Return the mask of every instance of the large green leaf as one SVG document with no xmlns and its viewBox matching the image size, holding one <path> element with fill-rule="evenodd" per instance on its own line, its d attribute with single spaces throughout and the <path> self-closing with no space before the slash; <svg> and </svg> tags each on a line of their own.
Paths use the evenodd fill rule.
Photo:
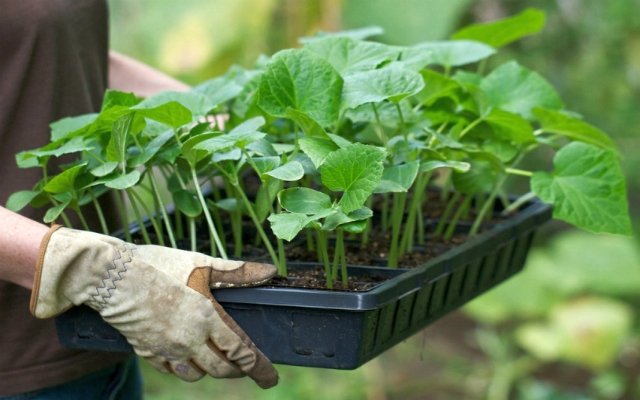
<svg viewBox="0 0 640 400">
<path fill-rule="evenodd" d="M 194 149 L 206 150 L 209 153 L 213 153 L 236 146 L 243 149 L 247 145 L 265 137 L 266 133 L 255 131 L 236 131 L 210 138 L 199 143 L 194 146 Z"/>
<path fill-rule="evenodd" d="M 553 87 L 540 75 L 521 66 L 515 61 L 510 61 L 495 69 L 482 80 L 481 87 L 487 95 L 491 105 L 520 115 L 528 120 L 534 119 L 533 108 L 540 107 L 555 110 L 563 108 L 564 104 Z"/>
<path fill-rule="evenodd" d="M 87 164 L 81 164 L 67 169 L 54 177 L 45 185 L 43 189 L 47 192 L 55 194 L 60 193 L 71 192 L 75 191 L 75 182 L 76 178 L 80 172 Z"/>
<path fill-rule="evenodd" d="M 47 211 L 43 219 L 44 223 L 50 223 L 55 222 L 60 215 L 64 210 L 70 203 L 72 199 L 71 196 L 64 201 L 59 204 L 58 205 L 51 208 Z"/>
<path fill-rule="evenodd" d="M 420 165 L 420 171 L 430 171 L 439 168 L 450 168 L 460 173 L 464 173 L 468 171 L 472 167 L 468 162 L 454 161 L 428 160 L 423 160 Z"/>
<path fill-rule="evenodd" d="M 202 142 L 209 140 L 216 137 L 220 135 L 220 132 L 214 132 L 210 133 L 205 133 L 192 137 L 181 145 L 181 153 L 193 169 L 199 160 L 200 161 L 210 153 L 206 150 L 200 149 L 195 148 L 195 146 Z"/>
<path fill-rule="evenodd" d="M 284 181 L 297 181 L 301 179 L 304 175 L 304 170 L 302 166 L 299 162 L 295 161 L 291 161 L 283 165 L 268 172 L 266 174 L 277 179 Z"/>
<path fill-rule="evenodd" d="M 480 24 L 473 24 L 461 29 L 452 35 L 452 40 L 469 39 L 485 43 L 495 48 L 502 47 L 526 36 L 538 33 L 544 27 L 545 21 L 545 13 L 539 10 L 533 9 L 527 9 L 522 12 L 512 17 L 492 22 Z"/>
<path fill-rule="evenodd" d="M 400 53 L 396 48 L 382 44 L 373 42 L 358 41 L 347 37 L 328 37 L 317 40 L 305 44 L 304 48 L 317 54 L 326 59 L 343 77 L 352 73 L 373 70 L 383 62 L 396 60 Z"/>
<path fill-rule="evenodd" d="M 244 121 L 231 130 L 229 133 L 237 133 L 254 132 L 260 129 L 266 122 L 263 117 L 262 116 L 251 118 Z"/>
<path fill-rule="evenodd" d="M 424 83 L 424 88 L 416 95 L 416 99 L 423 105 L 428 105 L 436 100 L 449 94 L 459 87 L 458 83 L 452 79 L 448 78 L 441 74 L 431 70 L 425 69 L 419 72 L 422 76 Z"/>
<path fill-rule="evenodd" d="M 299 140 L 299 145 L 301 149 L 312 161 L 316 168 L 318 168 L 323 164 L 330 153 L 341 148 L 332 140 L 315 137 L 305 137 L 300 139 Z"/>
<path fill-rule="evenodd" d="M 348 214 L 348 215 L 343 212 L 340 208 L 335 212 L 327 216 L 321 229 L 328 231 L 334 231 L 338 226 L 343 226 L 343 225 L 358 221 L 362 221 L 372 217 L 373 213 L 372 210 L 366 207 L 363 207 Z"/>
<path fill-rule="evenodd" d="M 274 234 L 280 239 L 290 241 L 313 220 L 313 218 L 304 214 L 294 213 L 283 213 L 279 214 L 271 214 L 268 218 L 271 224 L 271 228 Z"/>
<path fill-rule="evenodd" d="M 345 77 L 344 88 L 342 94 L 342 108 L 345 109 L 355 108 L 366 103 L 375 103 L 389 99 L 396 103 L 403 98 L 419 92 L 424 87 L 424 83 L 420 74 L 403 68 L 392 67 L 354 74 Z"/>
<path fill-rule="evenodd" d="M 53 142 L 66 137 L 70 134 L 88 126 L 95 121 L 98 116 L 97 112 L 92 114 L 87 114 L 74 117 L 69 117 L 62 119 L 50 124 L 51 132 L 51 141 Z"/>
<path fill-rule="evenodd" d="M 198 216 L 202 213 L 202 206 L 200 202 L 197 197 L 197 194 L 193 191 L 180 189 L 173 192 L 172 196 L 174 203 L 178 210 L 189 217 L 194 218 Z"/>
<path fill-rule="evenodd" d="M 552 175 L 544 172 L 535 172 L 531 180 L 531 188 L 544 202 L 553 204 L 553 217 L 572 223 L 582 229 L 594 232 L 603 232 L 627 235 L 632 235 L 627 203 L 625 181 L 614 151 L 601 149 L 581 142 L 572 142 L 557 152 L 554 161 L 555 170 Z"/>
<path fill-rule="evenodd" d="M 199 119 L 211 111 L 215 106 L 206 96 L 200 93 L 192 92 L 184 92 L 162 91 L 144 100 L 134 108 L 139 109 L 151 109 L 170 102 L 178 102 L 192 113 L 193 120 L 197 120 Z"/>
<path fill-rule="evenodd" d="M 145 117 L 165 124 L 175 129 L 192 122 L 193 116 L 190 110 L 181 104 L 175 101 L 170 101 L 172 102 L 165 103 L 152 108 L 147 108 L 148 104 L 141 103 L 141 106 L 132 107 L 131 110 L 136 110 L 136 113 Z"/>
<path fill-rule="evenodd" d="M 130 113 L 122 116 L 114 122 L 113 127 L 112 135 L 106 150 L 107 160 L 110 161 L 121 163 L 125 162 L 126 156 L 127 138 L 131 131 L 132 124 L 134 119 L 134 113 Z"/>
<path fill-rule="evenodd" d="M 115 162 L 106 162 L 106 163 L 92 169 L 90 171 L 91 174 L 97 177 L 102 177 L 107 175 L 111 173 L 115 170 L 119 163 Z"/>
<path fill-rule="evenodd" d="M 356 40 L 363 40 L 373 36 L 377 36 L 383 34 L 384 32 L 383 28 L 376 26 L 366 26 L 366 27 L 355 29 L 336 32 L 328 32 L 320 31 L 316 33 L 316 35 L 309 37 L 303 37 L 299 39 L 299 43 L 308 43 L 312 42 L 326 38 L 338 38 L 342 37 L 349 38 Z"/>
<path fill-rule="evenodd" d="M 542 124 L 542 130 L 546 132 L 562 135 L 574 140 L 580 141 L 594 145 L 604 149 L 614 150 L 617 151 L 617 147 L 608 135 L 597 128 L 590 125 L 583 121 L 555 111 L 537 107 L 532 111 Z"/>
<path fill-rule="evenodd" d="M 23 154 L 30 156 L 42 157 L 51 156 L 59 157 L 65 154 L 77 153 L 79 152 L 93 150 L 95 147 L 83 138 L 78 136 L 79 137 L 75 137 L 63 144 L 64 140 L 63 138 L 55 142 L 50 143 L 46 146 L 38 150 L 28 151 Z"/>
<path fill-rule="evenodd" d="M 201 94 L 208 98 L 208 99 L 213 106 L 212 108 L 228 101 L 232 99 L 242 92 L 243 87 L 233 80 L 226 77 L 216 77 L 201 84 L 193 88 L 192 92 Z"/>
<path fill-rule="evenodd" d="M 316 54 L 304 49 L 298 50 L 291 49 L 278 52 L 271 60 L 260 82 L 258 105 L 271 115 L 278 117 L 286 117 L 287 108 L 291 108 L 305 113 L 318 122 L 322 126 L 327 126 L 337 122 L 342 88 L 342 78 L 329 62 Z"/>
<path fill-rule="evenodd" d="M 312 118 L 303 112 L 299 111 L 290 108 L 286 110 L 286 117 L 292 120 L 304 131 L 307 136 L 311 137 L 315 137 L 327 139 L 330 139 L 325 130 Z"/>
<path fill-rule="evenodd" d="M 374 193 L 406 192 L 410 189 L 417 175 L 420 165 L 420 161 L 414 161 L 410 163 L 392 166 L 384 169 L 381 180 L 380 181 L 374 190 Z"/>
<path fill-rule="evenodd" d="M 16 192 L 9 196 L 6 203 L 6 208 L 11 211 L 16 212 L 20 211 L 41 193 L 41 191 L 24 190 Z"/>
<path fill-rule="evenodd" d="M 111 108 L 115 106 L 121 106 L 130 107 L 134 106 L 140 102 L 134 93 L 130 93 L 114 90 L 106 90 L 103 100 L 101 111 Z"/>
<path fill-rule="evenodd" d="M 520 115 L 498 109 L 492 109 L 483 119 L 492 129 L 495 136 L 498 139 L 520 143 L 530 143 L 535 142 L 536 139 L 533 133 L 533 129 L 529 123 L 523 118 Z"/>
<path fill-rule="evenodd" d="M 439 41 L 425 42 L 412 46 L 422 51 L 431 51 L 431 60 L 430 64 L 446 67 L 452 67 L 464 65 L 476 62 L 484 59 L 494 54 L 495 50 L 491 47 L 485 44 L 479 42 L 468 40 L 458 40 L 454 41 Z"/>
<path fill-rule="evenodd" d="M 302 187 L 284 189 L 278 193 L 278 198 L 282 207 L 288 211 L 295 213 L 309 215 L 316 214 L 324 210 L 332 209 L 332 202 L 330 197 L 326 194 L 313 189 Z"/>
<path fill-rule="evenodd" d="M 140 171 L 136 170 L 132 170 L 132 171 L 124 175 L 116 177 L 117 178 L 104 182 L 107 187 L 118 190 L 124 190 L 128 188 L 132 187 L 138 183 L 140 179 L 141 175 Z"/>
<path fill-rule="evenodd" d="M 362 207 L 367 198 L 371 195 L 381 179 L 383 171 L 383 162 L 386 156 L 386 151 L 372 146 L 357 143 L 330 153 L 323 164 L 321 176 L 323 184 L 331 190 L 344 192 L 340 202 L 343 212 L 349 213 Z"/>
</svg>

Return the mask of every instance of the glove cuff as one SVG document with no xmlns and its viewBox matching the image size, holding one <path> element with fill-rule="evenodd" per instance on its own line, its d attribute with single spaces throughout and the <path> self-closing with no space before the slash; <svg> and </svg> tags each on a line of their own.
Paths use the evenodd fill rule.
<svg viewBox="0 0 640 400">
<path fill-rule="evenodd" d="M 30 310 L 31 314 L 37 317 L 36 310 L 40 288 L 41 279 L 42 275 L 42 270 L 44 262 L 45 253 L 49 242 L 51 237 L 62 225 L 54 224 L 44 236 L 40 246 L 35 270 L 34 279 L 30 301 Z"/>
</svg>

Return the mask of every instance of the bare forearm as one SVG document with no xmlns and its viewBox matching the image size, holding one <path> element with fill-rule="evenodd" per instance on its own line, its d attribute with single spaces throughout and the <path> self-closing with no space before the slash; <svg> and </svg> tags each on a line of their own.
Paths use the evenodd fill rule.
<svg viewBox="0 0 640 400">
<path fill-rule="evenodd" d="M 29 289 L 32 289 L 35 268 L 41 242 L 48 230 L 47 226 L 12 212 L 0 206 L 0 280 L 9 281 Z"/>
<path fill-rule="evenodd" d="M 190 89 L 189 86 L 149 66 L 134 59 L 110 50 L 109 55 L 109 80 L 108 84 L 109 88 L 122 91 L 135 93 L 137 96 L 146 97 L 150 96 L 161 91 L 186 91 Z"/>
</svg>

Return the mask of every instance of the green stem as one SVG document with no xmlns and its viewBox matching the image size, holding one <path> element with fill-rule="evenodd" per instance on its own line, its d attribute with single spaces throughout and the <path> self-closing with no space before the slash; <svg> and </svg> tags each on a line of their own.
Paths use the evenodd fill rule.
<svg viewBox="0 0 640 400">
<path fill-rule="evenodd" d="M 443 238 L 446 240 L 452 239 L 451 238 L 455 232 L 458 222 L 460 218 L 469 207 L 473 196 L 467 195 L 462 203 L 457 210 L 448 226 Z"/>
<path fill-rule="evenodd" d="M 108 235 L 109 235 L 109 231 L 106 222 L 104 215 L 98 201 L 92 188 L 89 188 L 88 191 L 92 199 L 92 203 L 93 203 L 96 210 L 103 234 Z"/>
<path fill-rule="evenodd" d="M 209 207 L 212 214 L 213 219 L 218 231 L 218 234 L 221 240 L 224 247 L 226 248 L 227 243 L 226 242 L 226 238 L 224 233 L 223 228 L 222 220 L 218 211 L 217 207 Z M 220 194 L 218 189 L 211 175 L 207 177 L 212 189 L 212 196 L 214 201 L 220 201 Z"/>
<path fill-rule="evenodd" d="M 493 201 L 505 180 L 508 175 L 503 175 L 496 183 L 489 197 L 485 203 L 483 207 L 478 214 L 470 231 L 468 236 L 474 236 L 478 231 L 480 227 L 481 223 L 484 218 L 485 214 L 489 211 L 489 208 L 493 206 Z"/>
<path fill-rule="evenodd" d="M 116 200 L 116 204 L 119 210 L 122 219 L 122 223 L 125 235 L 125 240 L 128 242 L 132 242 L 132 238 L 129 227 L 129 221 L 126 209 L 123 203 L 121 195 L 122 192 L 114 191 L 114 196 Z"/>
<path fill-rule="evenodd" d="M 197 246 L 196 227 L 195 218 L 189 217 L 188 218 L 189 227 L 191 246 L 191 251 L 194 252 L 197 250 Z"/>
<path fill-rule="evenodd" d="M 348 273 L 346 263 L 346 259 L 344 241 L 344 233 L 342 229 L 338 228 L 337 233 L 337 246 L 339 246 L 339 250 L 335 250 L 339 253 L 341 261 L 341 267 L 342 283 L 344 288 L 348 288 Z"/>
<path fill-rule="evenodd" d="M 90 229 L 87 223 L 79 206 L 78 206 L 76 210 L 75 210 L 80 220 L 84 230 L 89 231 L 90 231 Z"/>
<path fill-rule="evenodd" d="M 216 228 L 214 224 L 206 202 L 202 193 L 202 190 L 200 186 L 195 168 L 191 167 L 191 171 L 192 179 L 194 183 L 197 194 L 202 206 L 208 226 L 210 237 L 212 237 L 215 245 L 211 245 L 211 253 L 212 257 L 216 257 L 216 247 L 220 252 L 221 258 L 228 259 L 225 249 L 220 240 L 218 236 Z"/>
<path fill-rule="evenodd" d="M 383 196 L 383 200 L 381 214 L 382 212 L 381 221 L 382 229 L 386 232 L 389 228 L 388 216 L 389 210 L 389 198 L 388 193 L 384 193 Z"/>
<path fill-rule="evenodd" d="M 329 262 L 329 258 L 327 248 L 327 244 L 324 232 L 322 232 L 320 228 L 316 228 L 318 239 L 318 246 L 321 250 L 323 257 L 323 263 L 324 261 L 326 280 L 328 289 L 333 289 L 333 284 L 332 275 Z"/>
<path fill-rule="evenodd" d="M 425 194 L 427 185 L 433 172 L 431 171 L 418 175 L 414 189 L 407 217 L 407 221 L 402 237 L 400 248 L 401 256 L 406 252 L 411 252 L 413 245 L 413 241 L 415 230 L 416 219 L 418 218 Z"/>
<path fill-rule="evenodd" d="M 533 172 L 519 169 L 513 168 L 505 168 L 505 172 L 509 174 L 520 175 L 520 176 L 531 177 L 533 174 Z"/>
<path fill-rule="evenodd" d="M 370 103 L 372 107 L 376 119 L 376 123 L 375 127 L 379 137 L 382 143 L 385 148 L 388 146 L 388 140 L 381 123 L 378 111 L 376 106 L 375 103 Z"/>
<path fill-rule="evenodd" d="M 478 118 L 468 125 L 460 133 L 458 137 L 458 139 L 460 139 L 472 129 L 481 122 L 484 120 L 482 118 Z"/>
<path fill-rule="evenodd" d="M 177 248 L 177 244 L 174 235 L 173 229 L 171 225 L 170 219 L 166 212 L 166 208 L 163 202 L 159 191 L 157 185 L 152 168 L 149 166 L 147 166 L 147 170 L 149 179 L 156 199 L 159 205 L 158 209 L 159 208 L 162 214 L 163 219 L 165 223 L 166 228 L 170 243 L 173 249 Z"/>
<path fill-rule="evenodd" d="M 450 173 L 446 178 L 446 179 L 442 187 L 440 194 L 440 198 L 442 202 L 446 202 L 449 198 L 450 193 L 450 189 L 452 185 L 452 179 Z"/>
<path fill-rule="evenodd" d="M 179 209 L 177 207 L 175 208 L 174 209 L 174 217 L 176 228 L 176 239 L 179 240 L 184 238 L 183 216 Z"/>
<path fill-rule="evenodd" d="M 391 268 L 398 268 L 399 248 L 399 240 L 400 232 L 403 220 L 406 200 L 406 193 L 394 193 L 393 198 L 392 223 L 392 232 L 391 245 L 388 260 L 388 266 Z"/>
<path fill-rule="evenodd" d="M 400 103 L 394 103 L 400 120 L 400 125 L 404 140 L 405 145 L 405 149 L 407 160 L 408 162 L 412 160 L 410 156 L 410 149 L 408 135 L 406 128 L 405 122 L 401 108 L 399 104 Z"/>
<path fill-rule="evenodd" d="M 146 244 L 152 244 L 150 239 L 145 225 L 144 224 L 141 216 L 135 201 L 131 193 L 134 192 L 129 188 L 125 189 L 127 193 L 135 215 L 138 223 L 140 227 L 143 238 Z"/>
<path fill-rule="evenodd" d="M 532 200 L 536 197 L 536 194 L 532 191 L 529 192 L 521 196 L 512 203 L 502 211 L 501 215 L 507 215 L 512 212 L 516 210 L 526 203 Z"/>
<path fill-rule="evenodd" d="M 306 238 L 307 248 L 308 251 L 314 251 L 315 249 L 314 241 L 312 235 L 312 231 L 309 229 L 305 229 Z"/>
<path fill-rule="evenodd" d="M 434 233 L 434 236 L 438 237 L 442 236 L 446 222 L 460 196 L 460 192 L 455 192 L 449 201 L 442 215 Z"/>
<path fill-rule="evenodd" d="M 65 224 L 65 226 L 71 229 L 72 227 L 72 225 L 65 212 L 63 210 L 60 215 L 62 218 Z"/>
<path fill-rule="evenodd" d="M 361 242 L 362 246 L 366 246 L 368 244 L 369 238 L 372 228 L 372 224 L 370 219 L 367 219 L 366 224 L 367 224 L 365 229 L 362 234 L 361 238 Z M 373 196 L 369 196 L 364 205 L 370 209 L 372 208 L 373 200 Z"/>
<path fill-rule="evenodd" d="M 143 199 L 132 188 L 128 188 L 126 192 L 130 194 L 130 196 L 133 195 L 140 204 L 149 217 L 151 223 L 154 228 L 158 241 L 159 246 L 165 246 L 164 239 L 159 226 L 155 217 L 150 211 L 146 205 Z M 131 199 L 133 205 L 133 199 Z"/>
</svg>

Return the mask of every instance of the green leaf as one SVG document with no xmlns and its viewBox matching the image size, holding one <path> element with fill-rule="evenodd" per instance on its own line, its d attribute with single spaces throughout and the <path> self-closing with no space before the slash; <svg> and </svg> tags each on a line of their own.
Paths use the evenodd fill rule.
<svg viewBox="0 0 640 400">
<path fill-rule="evenodd" d="M 255 157 L 252 159 L 257 168 L 257 172 L 260 176 L 279 167 L 281 163 L 280 157 L 276 156 L 270 156 L 268 157 Z"/>
<path fill-rule="evenodd" d="M 398 66 L 415 72 L 419 72 L 433 62 L 433 52 L 429 49 L 424 49 L 417 47 L 396 47 L 400 52 L 399 60 L 388 64 L 388 66 Z"/>
<path fill-rule="evenodd" d="M 545 202 L 554 205 L 553 217 L 572 223 L 582 229 L 594 232 L 603 232 L 626 235 L 632 235 L 627 203 L 625 181 L 614 151 L 601 149 L 581 142 L 572 142 L 557 152 L 554 160 L 555 170 L 552 174 L 537 172 L 532 176 L 531 183 L 532 190 Z"/>
<path fill-rule="evenodd" d="M 498 109 L 492 109 L 483 119 L 492 129 L 497 139 L 508 141 L 512 141 L 520 144 L 531 143 L 536 141 L 531 125 L 523 118 L 520 115 Z"/>
<path fill-rule="evenodd" d="M 335 230 L 338 226 L 345 227 L 345 225 L 358 221 L 363 221 L 373 216 L 372 210 L 366 207 L 363 207 L 348 214 L 348 215 L 343 212 L 339 209 L 335 212 L 327 216 L 322 227 L 322 230 L 331 231 Z M 353 226 L 352 229 L 358 230 L 360 226 Z M 366 228 L 366 221 L 365 226 Z"/>
<path fill-rule="evenodd" d="M 299 43 L 309 43 L 317 40 L 321 40 L 328 37 L 344 37 L 353 39 L 358 40 L 363 40 L 373 36 L 383 35 L 384 31 L 382 27 L 376 26 L 369 26 L 365 27 L 351 30 L 347 30 L 336 32 L 330 32 L 318 31 L 315 36 L 309 37 L 303 37 L 298 39 Z"/>
<path fill-rule="evenodd" d="M 97 119 L 98 114 L 96 113 L 72 117 L 67 117 L 50 124 L 51 132 L 51 141 L 54 142 L 67 137 L 68 135 L 81 129 L 87 127 Z"/>
<path fill-rule="evenodd" d="M 280 180 L 285 181 L 297 181 L 301 179 L 304 175 L 304 170 L 302 166 L 299 162 L 295 161 L 291 161 L 286 164 L 279 167 L 271 171 L 266 173 L 268 175 Z"/>
<path fill-rule="evenodd" d="M 43 189 L 47 192 L 55 194 L 75 191 L 75 182 L 76 178 L 79 173 L 87 164 L 82 164 L 70 168 L 62 172 L 53 178 L 45 185 Z"/>
<path fill-rule="evenodd" d="M 422 105 L 429 105 L 438 99 L 452 93 L 455 89 L 459 88 L 459 84 L 452 79 L 448 78 L 441 74 L 430 70 L 425 69 L 419 72 L 422 76 L 424 83 L 424 87 L 415 97 Z"/>
<path fill-rule="evenodd" d="M 169 130 L 157 136 L 146 145 L 143 152 L 130 158 L 128 164 L 132 169 L 138 166 L 146 163 L 155 156 L 165 143 L 174 137 L 174 132 L 171 130 Z"/>
<path fill-rule="evenodd" d="M 106 90 L 101 109 L 103 111 L 116 106 L 132 107 L 139 103 L 139 101 L 134 93 L 130 93 L 114 90 L 110 90 Z"/>
<path fill-rule="evenodd" d="M 271 224 L 271 228 L 274 234 L 280 239 L 291 241 L 300 231 L 306 227 L 308 223 L 312 221 L 314 217 L 310 217 L 304 214 L 292 213 L 284 213 L 280 214 L 271 214 L 268 218 Z"/>
<path fill-rule="evenodd" d="M 208 98 L 209 102 L 213 105 L 213 108 L 234 98 L 243 91 L 243 86 L 240 85 L 233 80 L 226 77 L 216 77 L 201 84 L 193 88 L 191 92 L 201 94 Z"/>
<path fill-rule="evenodd" d="M 453 34 L 452 39 L 469 39 L 485 43 L 495 48 L 501 47 L 516 41 L 524 37 L 540 32 L 544 26 L 545 22 L 545 13 L 539 10 L 533 9 L 527 9 L 522 12 L 512 17 L 488 23 L 470 25 L 460 30 Z"/>
<path fill-rule="evenodd" d="M 372 70 L 384 62 L 396 60 L 400 53 L 396 48 L 375 42 L 368 42 L 355 40 L 347 37 L 326 37 L 305 44 L 304 48 L 317 54 L 325 59 L 343 76 L 353 73 Z"/>
<path fill-rule="evenodd" d="M 329 139 L 329 137 L 324 129 L 312 118 L 306 114 L 302 112 L 295 110 L 289 107 L 286 111 L 286 117 L 294 121 L 305 133 L 309 137 L 316 137 L 325 139 Z"/>
<path fill-rule="evenodd" d="M 305 113 L 318 122 L 322 126 L 327 126 L 336 122 L 338 117 L 343 80 L 328 61 L 306 49 L 296 50 L 291 49 L 278 52 L 270 61 L 260 83 L 258 105 L 269 114 L 278 117 L 286 117 L 287 108 L 291 108 Z"/>
<path fill-rule="evenodd" d="M 538 107 L 533 110 L 533 112 L 540 122 L 542 126 L 542 130 L 546 132 L 562 135 L 574 140 L 581 141 L 605 149 L 618 151 L 616 145 L 607 134 L 596 128 L 580 120 L 555 111 Z"/>
<path fill-rule="evenodd" d="M 277 156 L 278 154 L 272 144 L 267 139 L 261 139 L 247 145 L 245 149 L 258 153 L 264 156 Z"/>
<path fill-rule="evenodd" d="M 392 166 L 384 169 L 381 180 L 373 192 L 376 193 L 403 192 L 407 192 L 413 184 L 417 175 L 420 165 L 420 161 L 414 161 L 410 163 Z"/>
<path fill-rule="evenodd" d="M 454 67 L 473 63 L 484 59 L 494 54 L 495 50 L 491 47 L 485 44 L 479 42 L 468 40 L 458 40 L 454 41 L 441 41 L 425 42 L 412 46 L 421 51 L 431 51 L 431 64 L 446 67 Z"/>
<path fill-rule="evenodd" d="M 188 123 L 192 122 L 193 116 L 190 110 L 181 104 L 175 101 L 170 102 L 151 108 L 145 108 L 149 105 L 142 103 L 138 106 L 131 108 L 131 110 L 136 110 L 136 113 L 145 117 L 162 123 L 176 129 Z"/>
<path fill-rule="evenodd" d="M 354 74 L 345 77 L 344 88 L 342 94 L 342 109 L 354 108 L 366 103 L 376 103 L 388 99 L 396 103 L 405 97 L 412 95 L 420 91 L 424 87 L 424 83 L 419 73 L 404 69 L 395 67 L 396 68 L 384 68 L 376 70 Z"/>
<path fill-rule="evenodd" d="M 237 212 L 239 206 L 243 214 L 245 211 L 244 207 L 242 202 L 238 202 L 238 200 L 234 198 L 226 198 L 213 203 L 216 207 L 231 213 Z"/>
<path fill-rule="evenodd" d="M 330 153 L 341 148 L 332 140 L 315 137 L 304 137 L 299 139 L 299 145 L 301 149 L 312 161 L 316 168 L 319 168 L 323 164 Z"/>
<path fill-rule="evenodd" d="M 349 233 L 358 234 L 364 232 L 366 229 L 368 224 L 366 220 L 362 220 L 360 221 L 356 221 L 344 224 L 340 226 L 344 231 Z"/>
<path fill-rule="evenodd" d="M 345 148 L 337 150 L 328 155 L 323 165 L 321 176 L 323 184 L 332 191 L 345 191 L 340 201 L 343 212 L 349 213 L 362 207 L 364 203 L 379 183 L 384 169 L 382 164 L 386 156 L 386 151 L 372 146 L 357 143 Z"/>
<path fill-rule="evenodd" d="M 452 179 L 455 189 L 465 194 L 474 194 L 482 192 L 490 192 L 493 188 L 501 171 L 499 165 L 500 161 L 489 153 L 475 153 L 468 161 L 470 167 L 468 171 L 464 173 L 460 173 L 454 170 L 452 175 Z"/>
<path fill-rule="evenodd" d="M 450 168 L 460 173 L 464 173 L 470 170 L 471 166 L 468 162 L 454 161 L 427 160 L 426 160 L 421 162 L 420 167 L 420 171 L 430 171 L 439 168 Z"/>
<path fill-rule="evenodd" d="M 511 61 L 502 65 L 494 70 L 482 80 L 481 87 L 487 95 L 491 105 L 520 115 L 528 120 L 534 119 L 533 108 L 542 107 L 553 110 L 559 110 L 565 106 L 555 90 L 545 79 L 535 72 L 525 69 L 515 61 Z"/>
<path fill-rule="evenodd" d="M 209 113 L 215 106 L 207 97 L 200 93 L 192 92 L 184 92 L 162 91 L 144 100 L 134 108 L 139 109 L 152 109 L 170 102 L 177 102 L 190 111 L 192 115 L 192 121 L 196 121 Z"/>
<path fill-rule="evenodd" d="M 125 161 L 127 142 L 127 138 L 131 130 L 131 128 L 134 117 L 134 113 L 130 113 L 124 115 L 116 120 L 113 125 L 112 135 L 106 150 L 107 160 L 115 162 L 124 163 Z"/>
<path fill-rule="evenodd" d="M 249 133 L 257 131 L 266 123 L 265 119 L 260 116 L 259 117 L 255 117 L 244 121 L 231 130 L 229 133 L 237 134 L 244 133 Z"/>
<path fill-rule="evenodd" d="M 108 187 L 117 190 L 124 190 L 128 188 L 132 187 L 138 183 L 141 175 L 140 171 L 136 170 L 132 170 L 132 171 L 125 175 L 120 176 L 112 180 L 103 183 Z"/>
<path fill-rule="evenodd" d="M 215 132 L 211 133 L 205 133 L 192 137 L 182 144 L 181 148 L 181 152 L 183 156 L 187 161 L 192 168 L 195 168 L 197 162 L 207 156 L 209 152 L 205 150 L 195 148 L 195 146 L 204 141 L 209 140 L 218 136 L 222 132 Z"/>
<path fill-rule="evenodd" d="M 97 167 L 96 167 L 89 171 L 91 174 L 97 177 L 102 177 L 107 175 L 114 171 L 118 164 L 117 162 L 108 162 L 106 163 L 101 165 Z"/>
<path fill-rule="evenodd" d="M 201 214 L 203 210 L 200 202 L 197 197 L 197 194 L 193 191 L 180 189 L 172 193 L 172 197 L 175 205 L 180 212 L 191 218 L 195 218 Z"/>
<path fill-rule="evenodd" d="M 90 144 L 81 137 L 75 137 L 63 144 L 64 139 L 50 143 L 44 147 L 38 150 L 29 151 L 24 153 L 38 157 L 54 156 L 59 157 L 66 154 L 77 153 L 79 152 L 93 150 L 94 146 Z"/>
<path fill-rule="evenodd" d="M 237 132 L 232 132 L 211 138 L 203 141 L 195 145 L 194 149 L 206 150 L 209 154 L 213 153 L 236 146 L 242 149 L 247 145 L 265 137 L 266 133 L 255 131 L 235 131 Z"/>
<path fill-rule="evenodd" d="M 61 203 L 56 206 L 49 209 L 46 213 L 43 219 L 44 223 L 51 223 L 57 220 L 57 219 L 67 206 L 68 206 L 72 199 L 70 198 L 64 202 Z"/>
<path fill-rule="evenodd" d="M 301 187 L 284 189 L 278 193 L 278 198 L 281 205 L 284 209 L 293 213 L 304 214 L 316 214 L 323 210 L 327 210 L 332 208 L 332 202 L 330 197 L 326 194 L 309 188 Z"/>
<path fill-rule="evenodd" d="M 24 190 L 16 192 L 9 196 L 6 203 L 6 208 L 9 210 L 17 213 L 21 210 L 27 205 L 41 193 L 41 191 Z"/>
</svg>

